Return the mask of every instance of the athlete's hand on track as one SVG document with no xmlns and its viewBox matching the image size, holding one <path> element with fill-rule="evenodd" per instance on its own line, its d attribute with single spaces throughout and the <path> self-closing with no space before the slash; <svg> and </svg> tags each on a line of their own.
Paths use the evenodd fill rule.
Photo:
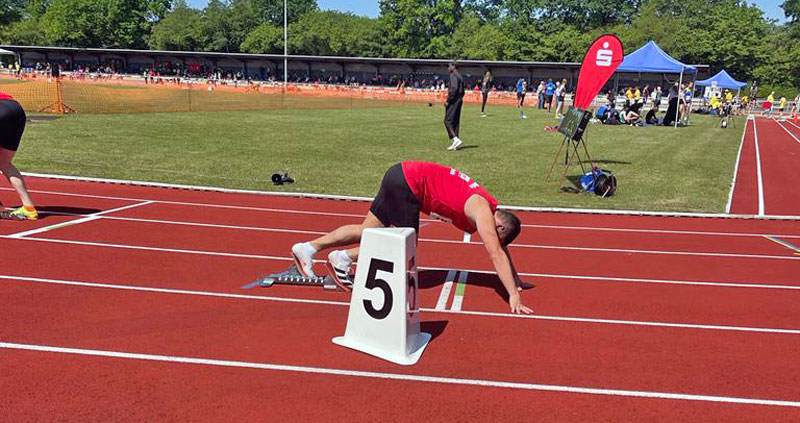
<svg viewBox="0 0 800 423">
<path fill-rule="evenodd" d="M 521 313 L 528 314 L 533 313 L 533 310 L 524 305 L 522 302 L 521 296 L 517 293 L 514 295 L 510 296 L 509 300 L 509 304 L 511 308 L 511 312 L 515 314 Z"/>
</svg>

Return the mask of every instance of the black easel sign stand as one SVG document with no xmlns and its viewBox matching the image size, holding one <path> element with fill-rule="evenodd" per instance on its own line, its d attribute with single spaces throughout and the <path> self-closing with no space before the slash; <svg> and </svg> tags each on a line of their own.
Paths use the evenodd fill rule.
<svg viewBox="0 0 800 423">
<path fill-rule="evenodd" d="M 571 106 L 558 128 L 558 132 L 564 135 L 563 139 L 554 159 L 545 182 L 551 182 L 551 176 L 563 149 L 565 151 L 564 168 L 561 179 L 561 184 L 559 188 L 559 192 L 580 192 L 579 187 L 565 187 L 563 182 L 567 180 L 567 174 L 574 163 L 576 163 L 581 167 L 582 175 L 587 172 L 587 165 L 590 169 L 594 168 L 594 164 L 588 151 L 584 137 L 585 130 L 592 115 L 591 112 Z"/>
</svg>

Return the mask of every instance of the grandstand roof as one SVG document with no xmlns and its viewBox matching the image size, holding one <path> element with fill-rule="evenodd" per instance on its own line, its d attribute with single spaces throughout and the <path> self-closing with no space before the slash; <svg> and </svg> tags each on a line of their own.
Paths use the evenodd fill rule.
<svg viewBox="0 0 800 423">
<path fill-rule="evenodd" d="M 330 56 L 292 55 L 285 56 L 281 54 L 258 54 L 215 52 L 179 51 L 120 49 L 55 47 L 45 46 L 26 46 L 0 45 L 0 49 L 5 49 L 16 52 L 60 53 L 75 54 L 79 53 L 160 56 L 185 57 L 193 57 L 224 58 L 240 60 L 262 60 L 281 61 L 285 59 L 296 61 L 318 61 L 378 64 L 413 65 L 423 65 L 446 66 L 452 59 L 420 59 L 398 58 L 352 57 Z M 581 62 L 551 62 L 529 61 L 497 61 L 475 60 L 459 60 L 458 62 L 461 66 L 484 67 L 525 67 L 548 68 L 580 68 Z M 708 65 L 693 65 L 706 68 Z"/>
</svg>

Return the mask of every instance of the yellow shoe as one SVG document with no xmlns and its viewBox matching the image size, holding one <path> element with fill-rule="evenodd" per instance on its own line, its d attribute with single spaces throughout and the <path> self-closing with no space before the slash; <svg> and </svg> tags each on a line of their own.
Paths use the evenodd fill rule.
<svg viewBox="0 0 800 423">
<path fill-rule="evenodd" d="M 0 212 L 0 219 L 16 220 L 20 221 L 27 220 L 38 220 L 38 213 L 36 209 L 28 210 L 24 207 L 20 207 L 12 211 L 4 211 Z"/>
</svg>

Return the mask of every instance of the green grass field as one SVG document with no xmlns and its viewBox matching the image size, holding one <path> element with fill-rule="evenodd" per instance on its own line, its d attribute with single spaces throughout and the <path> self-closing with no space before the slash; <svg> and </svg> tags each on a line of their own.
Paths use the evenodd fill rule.
<svg viewBox="0 0 800 423">
<path fill-rule="evenodd" d="M 92 115 L 75 115 L 29 124 L 15 163 L 24 171 L 267 190 L 366 196 L 374 196 L 384 171 L 392 164 L 404 160 L 436 161 L 460 169 L 487 187 L 503 204 L 537 206 L 719 212 L 724 211 L 744 120 L 740 118 L 736 129 L 719 129 L 717 119 L 694 115 L 691 128 L 642 127 L 589 125 L 587 136 L 590 152 L 601 166 L 614 171 L 620 183 L 616 196 L 603 199 L 593 195 L 558 193 L 558 182 L 545 183 L 545 177 L 561 140 L 558 134 L 544 131 L 544 126 L 558 123 L 551 114 L 528 109 L 528 120 L 520 120 L 515 107 L 490 107 L 488 118 L 480 118 L 477 106 L 466 106 L 462 115 L 461 137 L 466 147 L 456 152 L 446 151 L 449 144 L 442 123 L 444 108 L 405 104 L 399 107 L 327 109 L 284 109 L 257 111 Z M 270 181 L 271 174 L 288 168 L 297 183 L 276 188 Z M 559 177 L 564 165 L 557 165 L 556 171 Z M 570 175 L 577 176 L 581 173 L 574 168 Z"/>
</svg>

